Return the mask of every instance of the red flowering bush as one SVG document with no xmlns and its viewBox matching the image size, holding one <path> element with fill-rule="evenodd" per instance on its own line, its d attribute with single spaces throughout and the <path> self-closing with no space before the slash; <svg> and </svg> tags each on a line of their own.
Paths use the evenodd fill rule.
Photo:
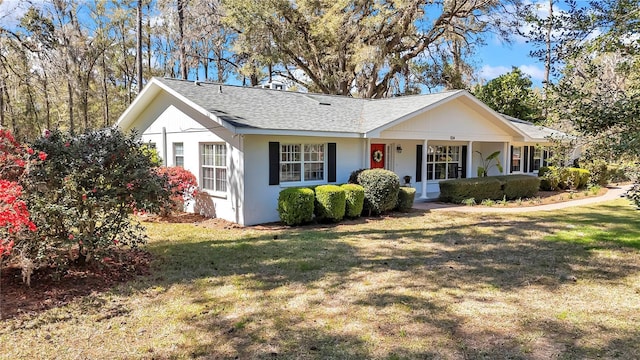
<svg viewBox="0 0 640 360">
<path fill-rule="evenodd" d="M 23 187 L 19 184 L 25 177 L 32 166 L 41 164 L 46 158 L 47 154 L 43 152 L 37 152 L 31 148 L 19 144 L 9 131 L 0 129 L 0 269 L 4 259 L 10 256 L 16 243 L 24 239 L 27 232 L 36 232 L 36 225 L 31 221 L 26 202 L 22 199 Z"/>
<path fill-rule="evenodd" d="M 0 261 L 5 257 L 9 256 L 15 243 L 25 231 L 36 231 L 36 226 L 30 219 L 26 203 L 22 198 L 23 188 L 19 183 L 24 177 L 32 165 L 37 165 L 46 159 L 47 154 L 43 152 L 37 152 L 33 149 L 19 144 L 9 131 L 0 129 Z"/>
<path fill-rule="evenodd" d="M 184 207 L 194 200 L 198 190 L 197 180 L 194 174 L 187 170 L 181 167 L 160 167 L 155 170 L 158 174 L 166 179 L 166 186 L 165 188 L 170 194 L 169 200 L 162 211 L 163 214 L 167 214 L 173 211 L 184 211 Z"/>
</svg>

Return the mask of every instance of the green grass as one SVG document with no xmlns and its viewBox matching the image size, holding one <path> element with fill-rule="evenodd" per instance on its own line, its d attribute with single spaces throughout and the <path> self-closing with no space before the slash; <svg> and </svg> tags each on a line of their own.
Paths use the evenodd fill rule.
<svg viewBox="0 0 640 360">
<path fill-rule="evenodd" d="M 422 359 L 426 358 L 465 359 L 507 358 L 520 359 L 553 358 L 640 358 L 640 213 L 622 199 L 608 203 L 559 211 L 511 215 L 413 212 L 386 218 L 360 220 L 340 225 L 283 229 L 210 229 L 190 224 L 147 224 L 151 241 L 147 247 L 155 256 L 152 275 L 120 286 L 107 293 L 97 293 L 38 314 L 3 321 L 0 331 L 0 358 L 185 359 Z"/>
</svg>

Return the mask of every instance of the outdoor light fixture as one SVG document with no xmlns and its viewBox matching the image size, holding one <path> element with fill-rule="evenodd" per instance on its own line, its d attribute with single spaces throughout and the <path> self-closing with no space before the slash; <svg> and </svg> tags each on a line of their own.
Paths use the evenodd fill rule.
<svg viewBox="0 0 640 360">
<path fill-rule="evenodd" d="M 401 146 L 399 144 L 396 149 L 398 153 L 402 153 L 403 150 Z"/>
</svg>

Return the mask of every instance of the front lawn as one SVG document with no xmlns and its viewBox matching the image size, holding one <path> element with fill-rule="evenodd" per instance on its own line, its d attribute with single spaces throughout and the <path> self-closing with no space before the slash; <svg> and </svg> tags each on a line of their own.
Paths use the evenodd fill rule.
<svg viewBox="0 0 640 360">
<path fill-rule="evenodd" d="M 564 358 L 639 358 L 640 350 L 640 213 L 622 199 L 602 204 L 559 211 L 511 215 L 414 212 L 382 218 L 347 222 L 341 225 L 292 228 L 208 228 L 202 225 L 147 223 L 151 240 L 147 247 L 155 256 L 151 275 L 119 286 L 111 291 L 83 295 L 68 304 L 38 313 L 4 320 L 0 331 L 0 354 L 5 358 L 177 359 L 328 359 L 413 359 L 436 358 L 454 359 L 517 358 L 531 359 Z"/>
</svg>

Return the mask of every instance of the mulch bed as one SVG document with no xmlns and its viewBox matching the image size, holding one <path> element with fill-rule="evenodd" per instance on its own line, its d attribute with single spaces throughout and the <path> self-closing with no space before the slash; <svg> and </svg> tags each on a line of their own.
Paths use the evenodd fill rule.
<svg viewBox="0 0 640 360">
<path fill-rule="evenodd" d="M 50 267 L 44 267 L 35 270 L 31 277 L 31 286 L 29 287 L 22 282 L 21 269 L 10 265 L 3 268 L 0 279 L 1 283 L 0 302 L 2 319 L 12 318 L 24 314 L 35 314 L 52 308 L 64 306 L 78 298 L 94 293 L 101 293 L 109 290 L 118 284 L 142 275 L 148 275 L 151 258 L 151 254 L 142 250 L 134 249 L 132 250 L 119 250 L 110 258 L 105 259 L 104 264 L 77 265 L 73 264 L 63 271 Z"/>
</svg>

